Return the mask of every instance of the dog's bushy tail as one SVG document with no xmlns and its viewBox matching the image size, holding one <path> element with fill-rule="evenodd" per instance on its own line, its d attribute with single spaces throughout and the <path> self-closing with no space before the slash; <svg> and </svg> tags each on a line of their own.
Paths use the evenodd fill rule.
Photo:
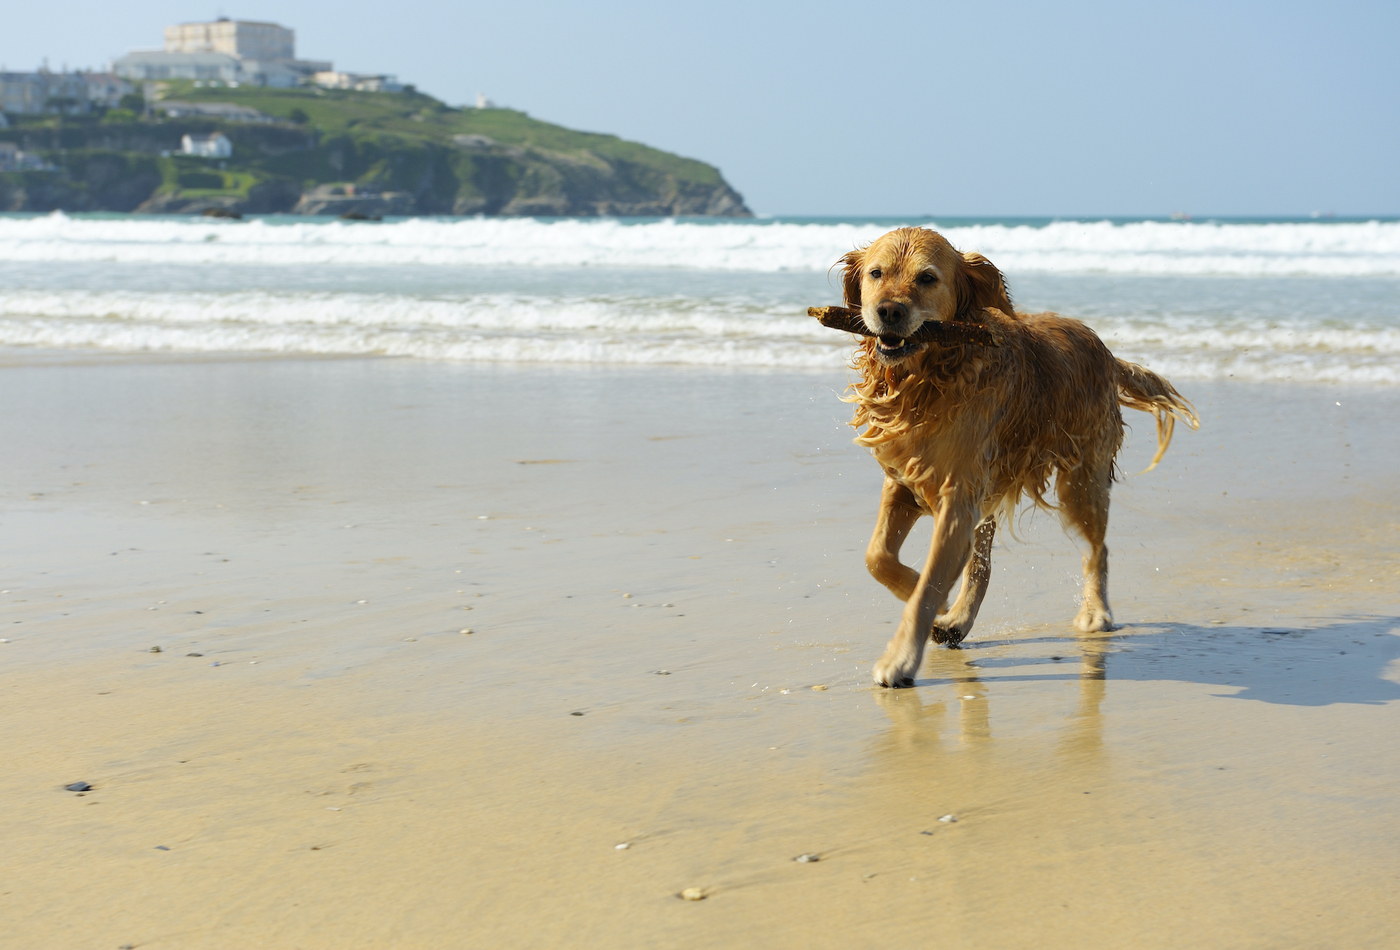
<svg viewBox="0 0 1400 950">
<path fill-rule="evenodd" d="M 1176 422 L 1180 420 L 1194 430 L 1199 427 L 1199 419 L 1192 404 L 1178 393 L 1165 378 L 1137 364 L 1118 359 L 1118 402 L 1123 406 L 1153 414 L 1156 421 L 1158 449 L 1146 471 L 1152 470 L 1162 459 L 1170 444 Z"/>
</svg>

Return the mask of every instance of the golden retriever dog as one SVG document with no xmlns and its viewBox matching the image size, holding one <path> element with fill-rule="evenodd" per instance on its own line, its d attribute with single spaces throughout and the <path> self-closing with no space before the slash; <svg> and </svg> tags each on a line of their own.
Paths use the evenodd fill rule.
<svg viewBox="0 0 1400 950">
<path fill-rule="evenodd" d="M 1150 470 L 1168 449 L 1176 419 L 1197 428 L 1195 409 L 1164 378 L 1140 366 L 1115 358 L 1095 333 L 1079 321 L 1050 313 L 1015 313 L 1002 273 L 979 253 L 961 254 L 936 231 L 903 227 L 842 258 L 844 300 L 873 334 L 857 346 L 851 395 L 858 444 L 868 447 L 885 472 L 879 515 L 865 558 L 870 573 L 906 604 L 899 627 L 873 671 L 875 683 L 889 687 L 911 686 L 929 639 L 956 647 L 970 632 L 988 587 L 991 549 L 998 515 L 1009 519 L 1023 496 L 1039 507 L 1058 510 L 1065 525 L 1085 539 L 1083 603 L 1073 623 L 1083 632 L 1113 629 L 1107 594 L 1108 553 L 1104 543 L 1116 455 L 1123 441 L 1122 405 L 1156 415 L 1158 448 Z M 916 340 L 921 325 L 939 321 L 979 325 L 992 333 L 999 346 L 944 345 Z M 921 515 L 934 518 L 933 542 L 920 573 L 899 561 L 901 545 Z M 948 596 L 961 574 L 957 601 L 947 609 Z M 1056 502 L 1045 498 L 1053 476 Z"/>
</svg>

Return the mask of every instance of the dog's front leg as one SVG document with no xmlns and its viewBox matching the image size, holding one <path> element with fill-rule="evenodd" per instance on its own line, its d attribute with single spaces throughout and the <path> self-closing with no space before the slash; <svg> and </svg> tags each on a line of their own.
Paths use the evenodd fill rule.
<svg viewBox="0 0 1400 950">
<path fill-rule="evenodd" d="M 882 491 L 880 509 L 875 528 L 866 553 L 866 565 L 873 577 L 888 588 L 900 599 L 907 602 L 916 588 L 919 578 L 919 574 L 899 561 L 899 551 L 921 513 L 912 490 L 887 475 Z"/>
<path fill-rule="evenodd" d="M 905 607 L 899 628 L 872 672 L 877 685 L 895 687 L 910 686 L 922 660 L 924 649 L 937 615 L 946 602 L 949 590 L 970 556 L 974 532 L 979 519 L 977 510 L 968 494 L 953 487 L 949 478 L 938 493 L 933 536 L 926 565 Z"/>
</svg>

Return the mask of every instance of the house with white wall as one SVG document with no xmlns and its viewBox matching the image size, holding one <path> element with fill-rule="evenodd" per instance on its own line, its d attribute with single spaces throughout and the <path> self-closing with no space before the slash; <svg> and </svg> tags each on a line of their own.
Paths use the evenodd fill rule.
<svg viewBox="0 0 1400 950">
<path fill-rule="evenodd" d="M 232 153 L 232 145 L 230 140 L 222 133 L 217 132 L 209 135 L 197 135 L 185 134 L 181 141 L 181 154 L 204 158 L 229 158 Z"/>
</svg>

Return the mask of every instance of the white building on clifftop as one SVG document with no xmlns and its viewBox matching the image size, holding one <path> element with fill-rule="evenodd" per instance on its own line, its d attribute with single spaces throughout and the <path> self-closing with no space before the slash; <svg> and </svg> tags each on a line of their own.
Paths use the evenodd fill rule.
<svg viewBox="0 0 1400 950">
<path fill-rule="evenodd" d="M 126 79 L 136 81 L 183 79 L 280 87 L 298 86 L 315 74 L 333 69 L 329 61 L 299 60 L 295 58 L 295 34 L 293 30 L 271 23 L 221 18 L 215 21 L 177 24 L 164 29 L 164 50 L 134 51 L 113 62 L 113 72 Z"/>
<path fill-rule="evenodd" d="M 252 21 L 238 21 L 222 18 L 213 22 L 200 22 L 179 24 L 166 27 L 164 31 L 164 50 L 170 53 L 188 53 L 215 52 L 258 61 L 275 61 L 294 60 L 295 35 L 293 30 L 271 23 Z"/>
<path fill-rule="evenodd" d="M 396 76 L 389 74 L 365 74 L 330 71 L 323 71 L 315 73 L 311 80 L 318 86 L 325 88 L 375 92 L 398 92 L 404 89 L 404 85 L 398 82 Z"/>
<path fill-rule="evenodd" d="M 223 134 L 218 132 L 208 135 L 197 135 L 185 134 L 182 138 L 180 153 L 197 157 L 216 158 L 226 158 L 232 155 L 232 148 L 231 141 Z"/>
<path fill-rule="evenodd" d="M 117 106 L 121 96 L 134 91 L 130 84 L 110 73 L 81 72 L 55 72 L 42 68 L 34 72 L 25 73 L 0 71 L 0 113 L 23 114 L 55 113 L 72 114 L 87 113 L 96 107 L 111 108 Z"/>
</svg>

